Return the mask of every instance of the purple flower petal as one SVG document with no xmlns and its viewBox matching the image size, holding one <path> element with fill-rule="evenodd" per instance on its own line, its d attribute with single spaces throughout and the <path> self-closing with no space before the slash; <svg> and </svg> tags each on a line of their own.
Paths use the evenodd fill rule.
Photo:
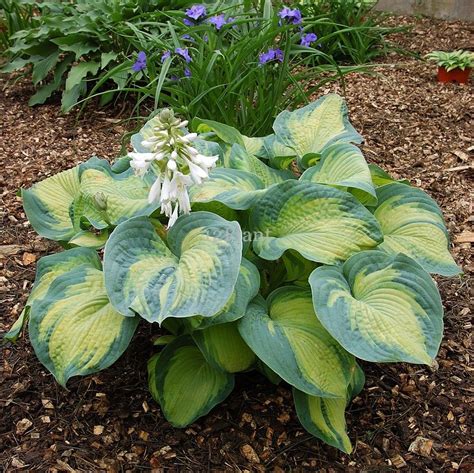
<svg viewBox="0 0 474 473">
<path fill-rule="evenodd" d="M 137 56 L 137 60 L 136 61 L 132 66 L 132 70 L 136 72 L 138 72 L 146 68 L 146 54 L 144 51 L 140 51 Z"/>
<path fill-rule="evenodd" d="M 186 63 L 190 63 L 192 60 L 191 56 L 190 56 L 187 48 L 176 48 L 175 51 L 175 53 L 180 55 L 181 56 L 185 59 Z"/>
<path fill-rule="evenodd" d="M 196 24 L 193 21 L 186 18 L 184 20 L 183 18 L 183 23 L 187 26 L 193 26 Z"/>
<path fill-rule="evenodd" d="M 214 25 L 217 30 L 220 30 L 223 26 L 227 24 L 227 22 L 224 14 L 218 14 L 220 15 L 216 15 L 209 18 L 208 21 L 210 24 Z"/>
<path fill-rule="evenodd" d="M 201 17 L 206 15 L 206 7 L 203 5 L 197 4 L 186 10 L 186 16 L 192 19 L 197 20 Z"/>
<path fill-rule="evenodd" d="M 303 46 L 310 47 L 313 42 L 317 41 L 318 38 L 316 34 L 312 33 L 307 33 L 309 34 L 302 35 L 300 44 Z"/>
<path fill-rule="evenodd" d="M 191 77 L 192 74 L 190 69 L 187 66 L 184 70 L 184 73 L 185 77 Z"/>
<path fill-rule="evenodd" d="M 284 7 L 279 11 L 278 16 L 283 20 L 284 20 L 289 24 L 301 24 L 302 20 L 302 15 L 300 10 L 298 9 L 291 9 L 287 7 Z M 280 23 L 281 25 L 281 20 Z"/>
<path fill-rule="evenodd" d="M 161 57 L 161 63 L 162 63 L 171 56 L 171 52 L 169 50 L 165 50 L 167 51 L 164 51 Z"/>
</svg>

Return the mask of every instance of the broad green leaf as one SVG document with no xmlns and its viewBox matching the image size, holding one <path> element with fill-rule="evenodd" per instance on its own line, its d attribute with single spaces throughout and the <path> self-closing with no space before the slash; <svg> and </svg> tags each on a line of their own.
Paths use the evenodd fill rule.
<svg viewBox="0 0 474 473">
<path fill-rule="evenodd" d="M 335 399 L 312 396 L 293 388 L 293 394 L 295 406 L 298 418 L 305 429 L 310 433 L 328 444 L 333 446 L 346 453 L 352 452 L 352 446 L 346 431 L 345 412 L 346 405 L 362 390 L 365 382 L 365 376 L 363 371 L 357 363 L 355 363 L 350 383 L 348 387 L 345 399 L 339 398 Z"/>
<path fill-rule="evenodd" d="M 404 253 L 419 263 L 426 271 L 447 276 L 459 275 L 460 270 L 449 252 L 449 237 L 441 211 L 436 202 L 423 191 L 400 183 L 394 183 L 377 188 L 378 205 L 373 214 L 379 222 L 385 239 L 378 247 L 390 254 Z"/>
<path fill-rule="evenodd" d="M 78 246 L 83 247 L 98 249 L 103 248 L 108 238 L 109 233 L 107 229 L 105 229 L 97 234 L 87 230 L 83 230 L 79 232 L 75 235 L 69 240 L 69 244 Z"/>
<path fill-rule="evenodd" d="M 287 250 L 282 256 L 282 262 L 286 271 L 286 275 L 285 282 L 294 282 L 295 284 L 299 282 L 303 283 L 308 284 L 308 278 L 312 271 L 316 268 L 317 264 L 304 258 L 297 252 L 293 250 Z"/>
<path fill-rule="evenodd" d="M 20 335 L 24 327 L 27 322 L 29 315 L 29 309 L 25 308 L 23 310 L 18 318 L 11 327 L 8 332 L 3 335 L 4 339 L 11 342 L 16 342 Z"/>
<path fill-rule="evenodd" d="M 78 102 L 79 98 L 84 91 L 85 84 L 86 83 L 82 82 L 68 90 L 65 89 L 62 94 L 61 101 L 61 111 L 65 113 L 71 110 L 71 108 L 75 106 Z"/>
<path fill-rule="evenodd" d="M 265 187 L 269 187 L 274 184 L 282 182 L 289 179 L 295 179 L 295 175 L 289 171 L 279 170 L 271 168 L 254 156 L 250 154 L 243 148 L 236 144 L 232 146 L 230 156 L 230 167 L 234 169 L 238 169 L 249 172 L 259 177 Z"/>
<path fill-rule="evenodd" d="M 175 427 L 184 427 L 190 424 L 200 417 L 209 413 L 211 409 L 224 400 L 230 393 L 234 386 L 234 376 L 211 366 L 206 360 L 200 351 L 188 337 L 180 337 L 167 345 L 160 354 L 155 355 L 148 361 L 148 379 L 150 391 L 153 397 L 160 405 L 167 420 Z"/>
<path fill-rule="evenodd" d="M 31 342 L 37 356 L 42 363 L 54 376 L 61 385 L 65 386 L 71 376 L 90 374 L 106 368 L 115 362 L 128 346 L 138 322 L 138 318 L 124 317 L 114 309 L 108 300 L 101 271 L 89 265 L 81 265 L 56 278 L 49 287 L 46 295 L 42 300 L 33 302 L 30 310 L 29 331 Z"/>
<path fill-rule="evenodd" d="M 224 142 L 228 144 L 232 145 L 236 143 L 242 146 L 246 146 L 244 142 L 243 137 L 239 131 L 231 126 L 211 120 L 203 119 L 196 117 L 193 121 L 192 125 L 195 130 L 200 133 L 212 131 Z"/>
<path fill-rule="evenodd" d="M 375 187 L 381 187 L 385 185 L 397 182 L 409 185 L 409 181 L 405 179 L 397 180 L 393 178 L 381 168 L 376 165 L 372 163 L 368 165 L 371 175 L 372 182 Z"/>
<path fill-rule="evenodd" d="M 258 156 L 264 159 L 268 159 L 271 166 L 277 169 L 287 170 L 295 159 L 296 153 L 293 149 L 289 148 L 279 141 L 276 135 L 273 134 L 263 138 L 264 144 L 264 152 L 261 152 Z"/>
<path fill-rule="evenodd" d="M 61 50 L 66 51 L 74 52 L 76 60 L 80 59 L 83 55 L 98 50 L 100 46 L 88 40 L 83 36 L 75 34 L 70 34 L 70 35 L 63 37 L 56 38 L 51 40 L 54 44 L 58 45 Z"/>
<path fill-rule="evenodd" d="M 244 210 L 254 205 L 257 200 L 265 193 L 265 186 L 259 177 L 246 171 L 224 168 L 216 168 L 211 171 L 208 178 L 202 184 L 192 186 L 189 191 L 191 202 L 210 202 L 215 201 L 220 202 L 233 209 L 240 210 Z"/>
<path fill-rule="evenodd" d="M 96 228 L 104 228 L 109 224 L 117 225 L 131 217 L 149 215 L 158 208 L 158 203 L 154 202 L 150 204 L 148 200 L 149 190 L 153 180 L 153 175 L 147 175 L 144 180 L 134 174 L 131 168 L 121 173 L 115 173 L 106 160 L 99 160 L 95 159 L 88 162 L 81 173 L 80 182 L 80 189 L 84 202 L 84 206 L 81 210 L 84 216 L 89 219 Z M 96 204 L 98 196 L 103 202 L 100 209 Z"/>
<path fill-rule="evenodd" d="M 336 340 L 348 351 L 359 358 L 375 362 L 406 362 L 430 365 L 437 353 L 442 338 L 443 322 L 443 313 L 440 296 L 435 284 L 429 275 L 412 259 L 402 254 L 390 255 L 380 251 L 364 251 L 353 256 L 341 267 L 320 266 L 310 276 L 314 307 L 320 321 Z"/>
<path fill-rule="evenodd" d="M 89 62 L 81 62 L 73 66 L 70 70 L 67 77 L 65 87 L 66 92 L 71 91 L 75 87 L 79 85 L 88 74 L 96 74 L 100 67 L 100 63 L 91 61 Z"/>
<path fill-rule="evenodd" d="M 369 211 L 350 194 L 330 187 L 303 181 L 288 180 L 282 183 L 272 186 L 256 204 L 250 216 L 250 225 L 255 234 L 253 249 L 262 259 L 277 260 L 287 249 L 294 249 L 307 259 L 317 262 L 332 264 L 343 261 L 356 252 L 374 247 L 383 240 L 378 223 Z"/>
<path fill-rule="evenodd" d="M 107 290 L 112 303 L 116 309 L 124 315 L 131 316 L 137 313 L 150 322 L 157 321 L 161 323 L 167 317 L 213 316 L 224 307 L 232 293 L 238 276 L 241 259 L 242 245 L 242 236 L 238 222 L 229 222 L 216 215 L 206 212 L 194 212 L 189 215 L 181 216 L 168 233 L 169 249 L 146 217 L 136 217 L 122 223 L 114 230 L 105 247 L 104 268 Z"/>
<path fill-rule="evenodd" d="M 54 67 L 58 61 L 60 53 L 60 51 L 56 51 L 51 54 L 42 60 L 35 63 L 33 67 L 32 76 L 32 80 L 34 85 L 38 84 L 38 83 L 44 79 L 47 75 Z"/>
<path fill-rule="evenodd" d="M 291 385 L 311 395 L 335 398 L 345 398 L 347 388 L 350 382 L 355 361 L 322 326 L 314 313 L 310 290 L 292 286 L 277 289 L 268 297 L 268 310 L 259 303 L 250 303 L 246 316 L 237 322 L 240 333 L 247 344 L 264 363 Z"/>
<path fill-rule="evenodd" d="M 192 335 L 194 340 L 200 349 L 209 364 L 216 368 L 230 373 L 234 373 L 244 371 L 251 367 L 255 360 L 255 355 L 242 338 L 237 328 L 236 322 L 215 325 L 205 329 L 196 331 Z"/>
<path fill-rule="evenodd" d="M 54 91 L 58 90 L 62 82 L 63 75 L 69 66 L 73 59 L 73 55 L 69 55 L 62 59 L 62 60 L 56 68 L 54 74 L 53 81 L 47 84 L 42 87 L 30 98 L 28 103 L 30 107 L 38 104 L 42 104 L 52 95 Z"/>
<path fill-rule="evenodd" d="M 76 232 L 73 227 L 70 215 L 70 208 L 76 196 L 79 192 L 79 166 L 74 167 L 74 168 L 61 172 L 38 183 L 33 185 L 30 189 L 22 190 L 23 205 L 27 218 L 37 233 L 46 238 L 58 241 L 68 241 Z"/>
<path fill-rule="evenodd" d="M 119 54 L 114 52 L 105 52 L 101 54 L 101 57 L 100 68 L 103 69 L 108 66 L 108 64 L 112 61 L 116 60 Z"/>
<path fill-rule="evenodd" d="M 306 170 L 299 179 L 320 184 L 325 184 L 342 188 L 349 188 L 356 189 L 363 192 L 367 197 L 366 202 L 372 204 L 376 204 L 376 196 L 375 189 L 372 183 L 371 174 L 367 163 L 361 151 L 356 146 L 349 143 L 336 143 L 323 150 L 320 161 L 314 166 Z"/>
<path fill-rule="evenodd" d="M 334 399 L 315 396 L 312 396 L 293 388 L 293 395 L 297 416 L 303 427 L 310 433 L 316 437 L 346 453 L 351 453 L 352 447 L 350 440 L 346 432 L 345 412 L 346 402 L 345 398 Z"/>
<path fill-rule="evenodd" d="M 260 275 L 258 269 L 249 261 L 243 258 L 241 264 L 238 277 L 232 294 L 222 309 L 218 313 L 211 317 L 199 317 L 199 324 L 195 325 L 195 329 L 202 329 L 219 324 L 232 322 L 244 316 L 249 303 L 258 293 L 260 285 Z"/>
<path fill-rule="evenodd" d="M 302 158 L 309 153 L 321 153 L 324 148 L 335 142 L 349 142 L 358 143 L 362 142 L 362 138 L 351 125 L 348 118 L 347 109 L 343 98 L 335 94 L 329 94 L 306 106 L 292 112 L 284 111 L 277 116 L 273 126 L 277 139 L 284 145 L 294 150 L 298 157 Z"/>
</svg>

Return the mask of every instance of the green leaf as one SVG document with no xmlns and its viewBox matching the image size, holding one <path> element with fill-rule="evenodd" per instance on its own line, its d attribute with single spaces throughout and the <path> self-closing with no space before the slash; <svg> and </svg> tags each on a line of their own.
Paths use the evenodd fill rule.
<svg viewBox="0 0 474 473">
<path fill-rule="evenodd" d="M 137 217 L 122 223 L 114 230 L 105 247 L 104 266 L 107 291 L 114 307 L 124 315 L 131 316 L 137 313 L 150 322 L 160 322 L 169 317 L 213 316 L 224 307 L 232 293 L 239 273 L 242 248 L 242 236 L 238 222 L 229 222 L 216 215 L 206 212 L 194 212 L 189 215 L 181 216 L 167 234 L 169 249 L 146 217 Z"/>
<path fill-rule="evenodd" d="M 38 104 L 42 104 L 51 96 L 54 91 L 58 90 L 61 84 L 63 75 L 69 66 L 70 63 L 72 62 L 73 56 L 66 56 L 59 64 L 56 68 L 54 73 L 54 77 L 52 82 L 43 86 L 30 98 L 28 103 L 30 107 Z"/>
<path fill-rule="evenodd" d="M 91 158 L 82 169 L 80 190 L 83 201 L 83 208 L 75 210 L 91 221 L 96 228 L 105 228 L 109 223 L 116 225 L 132 217 L 139 216 L 149 216 L 158 208 L 159 204 L 155 202 L 149 204 L 148 199 L 149 190 L 153 182 L 153 175 L 149 174 L 143 179 L 134 175 L 132 168 L 120 173 L 114 172 L 107 161 Z M 99 209 L 96 203 L 96 195 L 100 195 L 104 209 Z"/>
<path fill-rule="evenodd" d="M 58 277 L 51 284 L 44 299 L 33 303 L 30 311 L 29 330 L 31 342 L 37 356 L 42 363 L 55 377 L 60 384 L 65 386 L 69 378 L 73 376 L 90 374 L 106 368 L 115 362 L 129 345 L 139 319 L 124 317 L 113 309 L 106 295 L 102 272 L 91 265 L 82 264 Z"/>
<path fill-rule="evenodd" d="M 76 232 L 73 227 L 70 215 L 70 208 L 76 196 L 79 192 L 79 166 L 73 168 L 59 173 L 40 182 L 33 185 L 30 189 L 22 190 L 23 205 L 27 218 L 37 233 L 46 238 L 58 241 L 68 241 Z"/>
<path fill-rule="evenodd" d="M 236 143 L 242 146 L 246 146 L 244 142 L 243 137 L 240 132 L 236 129 L 228 125 L 211 120 L 203 119 L 196 117 L 192 123 L 193 127 L 197 132 L 201 133 L 205 132 L 212 131 L 224 142 L 228 144 L 232 145 Z"/>
<path fill-rule="evenodd" d="M 96 74 L 99 69 L 100 65 L 98 62 L 90 61 L 88 62 L 81 62 L 78 64 L 71 67 L 66 80 L 65 91 L 68 92 L 72 91 L 75 87 L 79 85 L 88 74 Z"/>
<path fill-rule="evenodd" d="M 25 307 L 18 318 L 11 327 L 8 332 L 3 335 L 4 339 L 11 342 L 16 342 L 20 335 L 28 319 L 29 315 L 29 311 Z"/>
<path fill-rule="evenodd" d="M 396 182 L 397 182 L 409 185 L 409 181 L 405 179 L 397 180 L 393 179 L 391 176 L 378 166 L 374 164 L 370 164 L 368 165 L 371 175 L 372 182 L 375 187 L 379 187 Z"/>
<path fill-rule="evenodd" d="M 435 284 L 428 274 L 412 259 L 402 254 L 390 255 L 380 251 L 364 251 L 353 256 L 341 267 L 320 266 L 310 276 L 314 307 L 320 321 L 336 340 L 348 351 L 359 358 L 375 362 L 403 362 L 431 364 L 437 353 L 442 338 L 443 322 L 443 313 L 440 296 Z"/>
<path fill-rule="evenodd" d="M 314 312 L 311 299 L 311 290 L 290 286 L 278 289 L 269 296 L 267 303 L 268 309 L 259 303 L 250 303 L 246 316 L 239 320 L 238 325 L 240 333 L 247 344 L 264 363 L 291 385 L 311 395 L 336 398 L 341 397 L 345 398 L 347 388 L 350 382 L 355 361 L 330 335 L 319 322 Z"/>
<path fill-rule="evenodd" d="M 373 214 L 379 222 L 385 239 L 378 247 L 390 254 L 404 253 L 419 263 L 426 271 L 447 276 L 454 276 L 461 272 L 449 252 L 449 237 L 441 211 L 435 201 L 428 196 L 424 191 L 399 183 L 393 183 L 376 189 L 379 204 Z"/>
<path fill-rule="evenodd" d="M 265 192 L 264 184 L 257 176 L 246 171 L 224 168 L 217 168 L 210 171 L 209 178 L 199 185 L 193 185 L 189 190 L 191 202 L 210 202 L 215 201 L 220 202 L 233 209 L 240 210 L 247 209 L 255 204 L 255 203 Z"/>
<path fill-rule="evenodd" d="M 175 427 L 184 427 L 190 424 L 200 417 L 209 413 L 211 409 L 224 400 L 230 393 L 234 386 L 234 376 L 214 368 L 209 364 L 199 350 L 188 337 L 180 337 L 167 345 L 160 354 L 155 355 L 148 361 L 148 379 L 150 391 L 153 397 L 160 405 L 167 420 Z"/>
<path fill-rule="evenodd" d="M 82 230 L 75 235 L 69 240 L 69 244 L 78 246 L 83 247 L 98 249 L 103 248 L 108 238 L 109 233 L 107 229 L 104 230 L 98 233 L 94 233 L 90 231 L 86 230 Z"/>
<path fill-rule="evenodd" d="M 230 159 L 230 167 L 234 169 L 238 169 L 249 172 L 259 177 L 265 187 L 270 187 L 271 185 L 279 183 L 289 179 L 295 179 L 295 175 L 289 171 L 279 170 L 271 168 L 254 156 L 250 154 L 243 148 L 236 144 L 232 146 L 229 161 Z"/>
<path fill-rule="evenodd" d="M 101 57 L 100 68 L 103 69 L 108 66 L 108 64 L 112 61 L 116 60 L 119 55 L 118 53 L 112 52 L 105 52 L 101 54 Z"/>
<path fill-rule="evenodd" d="M 376 196 L 375 189 L 372 183 L 371 174 L 369 168 L 361 151 L 354 145 L 347 143 L 336 143 L 323 150 L 320 161 L 315 166 L 311 167 L 304 172 L 300 179 L 314 183 L 325 184 L 341 188 L 350 188 L 362 191 L 366 196 L 366 202 L 372 204 L 376 204 Z"/>
<path fill-rule="evenodd" d="M 249 303 L 258 293 L 260 286 L 260 275 L 258 270 L 254 264 L 244 258 L 242 258 L 239 274 L 232 294 L 222 309 L 212 317 L 198 317 L 199 323 L 194 329 L 202 329 L 219 324 L 232 322 L 239 319 L 244 316 Z"/>
<path fill-rule="evenodd" d="M 350 194 L 327 186 L 301 181 L 289 180 L 282 183 L 272 186 L 257 203 L 250 216 L 250 225 L 255 234 L 253 245 L 254 251 L 262 258 L 270 260 L 278 259 L 287 249 L 294 249 L 307 259 L 317 262 L 332 264 L 343 261 L 358 251 L 374 247 L 383 240 L 378 223 L 369 211 L 364 207 Z"/>
<path fill-rule="evenodd" d="M 303 427 L 310 433 L 328 444 L 337 448 L 345 453 L 351 453 L 352 447 L 350 440 L 346 432 L 345 412 L 346 402 L 346 398 L 335 399 L 312 396 L 293 388 L 293 393 L 294 401 L 297 415 Z"/>
<path fill-rule="evenodd" d="M 335 142 L 349 142 L 358 143 L 362 142 L 362 138 L 351 125 L 348 118 L 346 104 L 341 96 L 334 94 L 329 94 L 306 106 L 292 112 L 284 111 L 277 116 L 273 126 L 274 130 L 279 141 L 284 145 L 294 150 L 298 157 L 302 158 L 309 153 L 321 153 L 324 148 Z"/>
<path fill-rule="evenodd" d="M 250 368 L 253 364 L 255 360 L 255 355 L 242 338 L 237 328 L 236 322 L 215 325 L 205 329 L 196 331 L 192 335 L 194 340 L 200 349 L 209 364 L 216 368 L 230 373 L 234 373 L 244 371 Z"/>
<path fill-rule="evenodd" d="M 32 76 L 32 80 L 34 85 L 35 85 L 42 81 L 56 64 L 58 62 L 60 51 L 56 51 L 51 54 L 42 60 L 35 63 L 33 67 Z"/>
<path fill-rule="evenodd" d="M 62 51 L 69 51 L 75 53 L 76 60 L 78 60 L 84 55 L 88 53 L 93 52 L 98 50 L 100 46 L 80 35 L 74 34 L 69 34 L 68 36 L 56 38 L 51 40 L 55 45 L 56 43 Z"/>
</svg>

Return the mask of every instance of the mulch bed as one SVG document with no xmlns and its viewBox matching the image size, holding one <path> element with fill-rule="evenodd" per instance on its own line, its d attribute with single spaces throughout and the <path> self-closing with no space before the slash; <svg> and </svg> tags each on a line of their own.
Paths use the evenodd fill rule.
<svg viewBox="0 0 474 473">
<path fill-rule="evenodd" d="M 426 190 L 441 205 L 452 237 L 454 257 L 465 273 L 461 278 L 437 278 L 445 309 L 445 334 L 436 369 L 404 364 L 363 364 L 368 379 L 364 391 L 353 401 L 347 416 L 349 434 L 356 448 L 349 457 L 309 436 L 298 423 L 287 384 L 275 387 L 255 372 L 238 375 L 236 390 L 223 404 L 185 430 L 171 428 L 147 391 L 146 362 L 154 349 L 151 343 L 157 332 L 156 326 L 143 325 L 126 353 L 114 366 L 93 376 L 72 379 L 64 391 L 38 362 L 25 334 L 16 345 L 2 346 L 0 365 L 0 471 L 143 471 L 162 468 L 175 470 L 334 471 L 473 471 L 472 414 L 472 311 L 470 285 L 474 271 L 473 251 L 473 208 L 472 111 L 472 86 L 441 85 L 435 81 L 435 67 L 413 58 L 394 56 L 381 60 L 394 66 L 377 66 L 378 75 L 352 75 L 347 79 L 346 94 L 352 122 L 367 140 L 363 147 L 368 160 Z M 1 91 L 0 155 L 3 180 L 2 196 L 3 204 L 0 264 L 0 331 L 6 331 L 21 311 L 34 280 L 35 262 L 42 256 L 57 250 L 56 244 L 38 237 L 26 220 L 17 191 L 95 155 L 113 158 L 120 152 L 120 136 L 126 131 L 115 110 L 89 110 L 82 120 L 60 114 L 57 103 L 34 108 L 27 107 L 30 86 L 21 82 Z M 433 49 L 454 49 L 472 44 L 472 24 L 401 18 L 390 22 L 413 24 L 413 31 L 393 38 L 405 47 L 423 54 Z M 321 92 L 341 89 L 336 84 Z"/>
</svg>

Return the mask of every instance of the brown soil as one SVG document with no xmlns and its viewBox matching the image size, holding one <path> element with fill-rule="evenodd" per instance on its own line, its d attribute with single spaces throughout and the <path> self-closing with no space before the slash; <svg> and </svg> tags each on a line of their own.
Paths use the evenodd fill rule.
<svg viewBox="0 0 474 473">
<path fill-rule="evenodd" d="M 453 240 L 453 254 L 465 273 L 460 278 L 437 278 L 445 308 L 445 334 L 436 370 L 405 364 L 363 364 L 368 379 L 364 391 L 353 401 L 347 416 L 349 434 L 356 448 L 349 457 L 309 436 L 301 427 L 294 412 L 289 386 L 274 387 L 256 373 L 239 374 L 235 392 L 220 406 L 187 429 L 177 431 L 167 423 L 146 389 L 146 361 L 154 350 L 150 342 L 157 328 L 144 324 L 124 356 L 114 366 L 94 376 L 70 380 L 68 392 L 57 385 L 35 357 L 26 335 L 16 345 L 3 347 L 0 368 L 0 471 L 138 471 L 163 468 L 179 470 L 326 471 L 381 471 L 404 468 L 410 471 L 474 471 L 470 412 L 472 408 L 472 311 L 470 285 L 474 271 L 472 256 L 473 233 L 472 169 L 472 86 L 442 85 L 435 81 L 435 67 L 411 58 L 395 56 L 383 59 L 385 63 L 403 63 L 377 69 L 377 76 L 355 75 L 348 78 L 346 92 L 352 123 L 367 139 L 364 149 L 367 159 L 427 190 L 441 205 Z M 126 128 L 115 121 L 116 111 L 92 111 L 82 120 L 60 114 L 56 103 L 34 108 L 27 107 L 30 87 L 21 83 L 7 87 L 1 97 L 0 153 L 3 182 L 2 198 L 4 205 L 1 249 L 10 253 L 1 257 L 0 298 L 1 308 L 0 331 L 6 331 L 19 314 L 33 283 L 36 259 L 57 249 L 55 244 L 38 237 L 27 222 L 16 191 L 96 154 L 112 158 L 120 151 L 119 139 Z M 472 44 L 472 25 L 428 20 L 400 19 L 415 26 L 412 32 L 394 38 L 406 47 L 424 53 L 434 49 L 454 49 Z"/>
</svg>

